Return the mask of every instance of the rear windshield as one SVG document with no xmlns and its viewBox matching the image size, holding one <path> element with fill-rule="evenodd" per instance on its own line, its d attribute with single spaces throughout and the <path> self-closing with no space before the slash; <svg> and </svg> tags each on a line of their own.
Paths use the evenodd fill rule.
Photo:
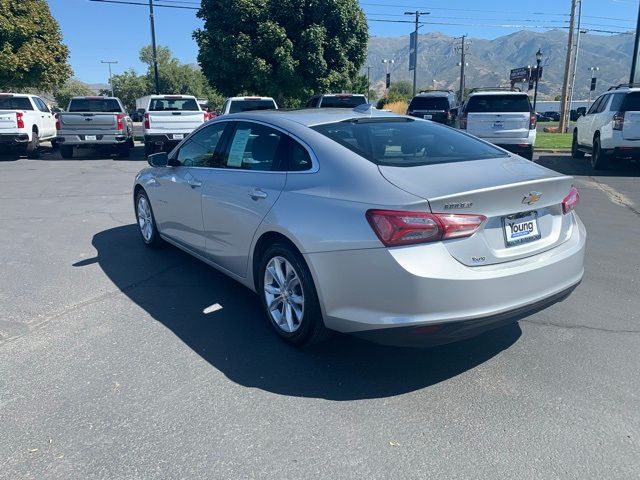
<svg viewBox="0 0 640 480">
<path fill-rule="evenodd" d="M 433 164 L 448 163 L 486 159 L 508 155 L 495 147 L 456 130 L 429 122 L 398 117 L 387 119 L 350 120 L 341 122 L 314 126 L 313 129 L 352 151 L 376 164 L 405 167 Z"/>
<path fill-rule="evenodd" d="M 24 97 L 18 97 L 0 96 L 0 110 L 33 110 L 31 103 L 28 98 Z"/>
<path fill-rule="evenodd" d="M 627 94 L 622 105 L 622 111 L 640 111 L 640 92 L 633 92 Z"/>
<path fill-rule="evenodd" d="M 321 99 L 320 107 L 325 108 L 353 108 L 366 103 L 366 100 L 364 96 L 326 96 Z"/>
<path fill-rule="evenodd" d="M 530 112 L 531 110 L 529 99 L 527 95 L 475 95 L 468 98 L 467 106 L 465 110 L 469 113 L 481 113 L 504 112 Z"/>
<path fill-rule="evenodd" d="M 200 110 L 196 100 L 192 98 L 186 98 L 184 99 L 180 98 L 176 99 L 168 98 L 157 98 L 150 101 L 149 111 L 198 111 Z"/>
<path fill-rule="evenodd" d="M 266 110 L 275 109 L 275 102 L 272 100 L 235 100 L 231 101 L 230 108 L 230 113 L 236 113 L 255 110 Z"/>
<path fill-rule="evenodd" d="M 414 97 L 409 106 L 409 110 L 447 110 L 450 108 L 449 101 L 446 97 Z"/>
<path fill-rule="evenodd" d="M 68 112 L 111 112 L 118 113 L 122 111 L 118 102 L 116 99 L 98 98 L 100 99 L 72 99 L 69 105 Z"/>
</svg>

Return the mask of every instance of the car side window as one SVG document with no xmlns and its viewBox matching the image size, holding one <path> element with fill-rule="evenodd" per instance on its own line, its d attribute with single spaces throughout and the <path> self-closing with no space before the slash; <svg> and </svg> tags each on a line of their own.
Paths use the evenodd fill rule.
<svg viewBox="0 0 640 480">
<path fill-rule="evenodd" d="M 229 146 L 226 152 L 224 166 L 230 169 L 237 169 L 257 171 L 282 171 L 285 164 L 287 155 L 287 143 L 285 134 L 272 128 L 260 124 L 249 122 L 237 122 L 236 127 L 229 142 Z"/>
<path fill-rule="evenodd" d="M 179 149 L 176 159 L 182 166 L 193 167 L 212 167 L 221 166 L 214 160 L 214 154 L 228 122 L 219 122 L 206 127 L 202 129 L 189 138 Z"/>
<path fill-rule="evenodd" d="M 312 161 L 307 149 L 295 140 L 289 137 L 290 148 L 289 149 L 289 161 L 287 171 L 303 171 L 311 169 L 312 165 Z"/>
<path fill-rule="evenodd" d="M 33 97 L 34 103 L 35 101 L 36 106 L 41 112 L 50 113 L 49 109 L 48 108 L 44 102 L 38 97 Z"/>
<path fill-rule="evenodd" d="M 603 97 L 601 96 L 592 104 L 587 113 L 587 115 L 597 113 L 597 108 L 599 108 L 601 101 L 602 103 Z"/>
<path fill-rule="evenodd" d="M 600 113 L 604 111 L 609 100 L 610 96 L 611 95 L 604 95 L 601 100 L 595 112 L 596 113 Z"/>
<path fill-rule="evenodd" d="M 610 105 L 609 110 L 609 111 L 616 112 L 620 111 L 622 107 L 623 101 L 624 103 L 625 94 L 624 94 L 618 93 L 620 94 L 613 94 L 612 96 L 613 98 Z"/>
</svg>

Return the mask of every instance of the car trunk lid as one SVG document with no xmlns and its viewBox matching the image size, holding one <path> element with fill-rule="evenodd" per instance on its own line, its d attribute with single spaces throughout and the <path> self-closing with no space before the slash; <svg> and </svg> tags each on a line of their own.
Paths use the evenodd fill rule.
<svg viewBox="0 0 640 480">
<path fill-rule="evenodd" d="M 16 111 L 6 111 L 0 110 L 0 131 L 7 130 L 17 130 L 17 118 Z"/>
<path fill-rule="evenodd" d="M 60 130 L 71 129 L 71 130 L 94 131 L 113 131 L 117 130 L 117 122 L 115 113 L 101 113 L 87 112 L 85 113 L 62 113 L 58 114 L 61 126 Z"/>
<path fill-rule="evenodd" d="M 148 112 L 150 129 L 170 132 L 189 133 L 204 122 L 204 112 L 198 111 L 152 111 Z"/>
<path fill-rule="evenodd" d="M 470 266 L 495 264 L 531 256 L 554 247 L 567 240 L 571 233 L 572 223 L 569 216 L 562 214 L 562 201 L 569 192 L 572 184 L 572 177 L 564 176 L 518 157 L 513 156 L 486 160 L 407 167 L 379 166 L 381 173 L 388 181 L 402 189 L 429 201 L 432 213 L 483 214 L 487 219 L 476 233 L 470 237 L 450 240 L 444 242 L 451 255 L 463 264 Z"/>
<path fill-rule="evenodd" d="M 467 119 L 467 132 L 473 135 L 483 138 L 527 138 L 529 134 L 530 113 L 469 113 Z"/>
</svg>

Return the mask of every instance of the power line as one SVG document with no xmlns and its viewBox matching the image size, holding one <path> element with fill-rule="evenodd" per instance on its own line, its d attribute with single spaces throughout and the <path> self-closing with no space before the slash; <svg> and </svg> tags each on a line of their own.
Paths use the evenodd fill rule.
<svg viewBox="0 0 640 480">
<path fill-rule="evenodd" d="M 392 4 L 376 3 L 360 2 L 360 5 L 369 6 L 395 7 L 402 8 L 417 8 L 435 10 L 460 11 L 463 12 L 490 13 L 505 13 L 502 11 L 496 10 L 474 9 L 451 8 L 445 7 L 441 7 L 421 6 L 417 7 L 414 5 L 406 5 Z M 560 13 L 538 12 L 519 12 L 513 11 L 508 13 L 516 14 L 519 13 L 530 15 L 559 16 L 569 17 L 569 14 Z"/>
<path fill-rule="evenodd" d="M 143 6 L 148 7 L 148 3 L 142 3 L 125 0 L 88 0 L 92 2 L 117 4 L 132 5 Z M 157 4 L 156 7 L 168 8 L 190 10 L 199 10 L 199 8 L 193 7 L 174 5 L 167 5 Z"/>
</svg>

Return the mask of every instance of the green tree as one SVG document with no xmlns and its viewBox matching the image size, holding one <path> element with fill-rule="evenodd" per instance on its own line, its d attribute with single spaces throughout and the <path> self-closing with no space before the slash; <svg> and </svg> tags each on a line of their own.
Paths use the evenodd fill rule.
<svg viewBox="0 0 640 480">
<path fill-rule="evenodd" d="M 356 0 L 262 0 L 248 1 L 226 0 L 203 0 L 198 15 L 204 22 L 204 26 L 193 33 L 199 47 L 198 61 L 210 83 L 224 94 L 229 96 L 241 93 L 268 94 L 281 102 L 288 96 L 291 103 L 314 93 L 350 90 L 366 57 L 368 34 L 364 13 Z"/>
<path fill-rule="evenodd" d="M 62 36 L 57 22 L 51 15 L 48 4 L 45 0 L 0 0 L 0 90 L 21 90 L 27 88 L 33 88 L 41 90 L 49 90 L 63 84 L 73 74 L 68 62 L 69 49 L 62 42 Z"/>
<path fill-rule="evenodd" d="M 119 98 L 128 110 L 135 109 L 135 103 L 136 99 L 153 93 L 153 89 L 146 75 L 138 75 L 133 68 L 121 74 L 113 75 L 112 80 L 114 95 Z M 106 90 L 102 92 L 109 95 L 111 90 Z"/>
<path fill-rule="evenodd" d="M 407 100 L 412 97 L 413 91 L 413 85 L 411 81 L 405 80 L 399 80 L 401 81 L 391 82 L 389 90 L 389 97 L 395 97 L 395 98 Z"/>
<path fill-rule="evenodd" d="M 562 96 L 561 95 L 557 95 L 554 97 L 554 101 L 560 101 L 562 100 Z"/>
<path fill-rule="evenodd" d="M 71 98 L 75 96 L 84 96 L 93 95 L 94 91 L 86 84 L 76 79 L 69 79 L 59 88 L 54 91 L 54 97 L 59 107 L 63 109 L 66 109 Z"/>
</svg>

